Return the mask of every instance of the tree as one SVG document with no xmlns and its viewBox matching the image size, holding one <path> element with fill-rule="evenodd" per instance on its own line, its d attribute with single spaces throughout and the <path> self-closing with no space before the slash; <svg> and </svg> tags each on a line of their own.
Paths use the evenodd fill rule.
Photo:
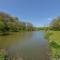
<svg viewBox="0 0 60 60">
<path fill-rule="evenodd" d="M 33 24 L 28 22 L 27 24 L 26 22 L 26 30 L 31 31 L 33 30 Z"/>
<path fill-rule="evenodd" d="M 53 20 L 52 21 L 50 24 L 50 29 L 53 30 L 60 30 L 60 17 L 57 18 Z"/>
<path fill-rule="evenodd" d="M 9 21 L 8 25 L 10 29 L 10 31 L 14 31 L 15 32 L 19 31 L 20 26 L 20 22 L 18 18 L 16 17 L 10 17 L 10 21 Z"/>
<path fill-rule="evenodd" d="M 4 34 L 9 31 L 8 22 L 7 18 L 8 19 L 7 17 L 9 16 L 4 14 L 6 13 L 2 14 L 4 13 L 0 13 L 0 31 L 4 33 Z"/>
<path fill-rule="evenodd" d="M 15 17 L 3 12 L 0 12 L 0 32 L 2 32 L 4 34 L 11 32 L 17 32 L 22 30 L 26 31 L 24 30 L 31 31 L 33 30 L 33 24 L 32 23 L 28 23 L 20 21 L 18 18 L 19 17 Z"/>
</svg>

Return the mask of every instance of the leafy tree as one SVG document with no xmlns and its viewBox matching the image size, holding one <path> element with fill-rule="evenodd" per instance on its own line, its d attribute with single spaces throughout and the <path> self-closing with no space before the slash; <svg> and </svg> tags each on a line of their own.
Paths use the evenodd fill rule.
<svg viewBox="0 0 60 60">
<path fill-rule="evenodd" d="M 57 18 L 53 20 L 52 21 L 50 24 L 50 29 L 53 30 L 60 30 L 60 17 Z"/>
<path fill-rule="evenodd" d="M 33 24 L 29 23 L 26 23 L 19 20 L 18 17 L 15 17 L 3 12 L 0 12 L 0 32 L 2 32 L 4 34 L 11 32 L 17 32 L 22 30 L 26 31 L 24 30 L 31 31 L 33 30 Z"/>
<path fill-rule="evenodd" d="M 33 30 L 33 24 L 28 22 L 27 24 L 26 22 L 26 30 L 31 31 Z"/>
<path fill-rule="evenodd" d="M 4 33 L 9 31 L 8 23 L 8 19 L 7 21 L 8 18 L 5 17 L 7 17 L 4 12 L 4 14 L 2 13 L 0 13 L 0 31 Z"/>
</svg>

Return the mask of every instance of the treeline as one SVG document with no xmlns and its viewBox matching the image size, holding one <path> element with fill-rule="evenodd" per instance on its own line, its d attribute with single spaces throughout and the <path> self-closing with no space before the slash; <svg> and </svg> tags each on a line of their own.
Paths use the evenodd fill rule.
<svg viewBox="0 0 60 60">
<path fill-rule="evenodd" d="M 48 30 L 49 27 L 37 27 L 34 29 L 38 31 L 43 30 Z"/>
<path fill-rule="evenodd" d="M 45 30 L 49 30 L 60 31 L 60 16 L 56 18 L 51 21 L 48 27 L 42 27 L 45 28 Z"/>
<path fill-rule="evenodd" d="M 52 20 L 52 21 L 48 27 L 34 27 L 32 23 L 28 22 L 29 23 L 20 21 L 18 17 L 11 16 L 11 15 L 4 12 L 0 12 L 0 33 L 4 33 L 2 34 L 12 32 L 26 31 L 33 31 L 37 30 L 35 31 L 46 30 L 60 30 L 60 16 Z"/>
<path fill-rule="evenodd" d="M 45 27 L 37 27 L 36 31 L 37 30 L 44 30 L 48 31 L 49 30 L 60 31 L 60 16 L 54 19 L 50 22 L 49 26 Z"/>
<path fill-rule="evenodd" d="M 60 16 L 52 20 L 49 26 L 50 31 L 51 30 L 55 30 L 55 31 L 59 30 L 60 32 Z"/>
<path fill-rule="evenodd" d="M 60 16 L 54 19 L 50 22 L 49 26 L 45 27 L 37 27 L 36 31 L 37 30 L 47 30 L 45 31 L 49 30 L 60 31 Z"/>
<path fill-rule="evenodd" d="M 8 14 L 4 12 L 0 12 L 0 33 L 15 32 L 22 31 L 30 31 L 35 30 L 33 28 L 33 24 L 29 22 L 28 23 L 20 21 L 18 17 L 15 17 Z"/>
</svg>

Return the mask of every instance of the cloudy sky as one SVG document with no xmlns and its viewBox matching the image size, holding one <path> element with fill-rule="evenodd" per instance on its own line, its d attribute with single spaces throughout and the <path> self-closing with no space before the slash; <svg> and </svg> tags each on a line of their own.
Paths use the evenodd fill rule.
<svg viewBox="0 0 60 60">
<path fill-rule="evenodd" d="M 20 17 L 18 18 L 21 20 L 27 22 L 32 22 L 34 26 L 46 26 L 50 23 L 52 19 L 60 15 L 60 0 L 0 0 L 0 11 L 6 12 L 14 16 Z"/>
</svg>

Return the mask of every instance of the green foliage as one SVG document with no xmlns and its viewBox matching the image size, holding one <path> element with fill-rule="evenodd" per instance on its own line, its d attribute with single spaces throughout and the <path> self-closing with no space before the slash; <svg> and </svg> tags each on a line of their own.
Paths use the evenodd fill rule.
<svg viewBox="0 0 60 60">
<path fill-rule="evenodd" d="M 0 49 L 0 60 L 4 60 L 4 55 L 5 57 L 6 51 L 4 49 Z"/>
<path fill-rule="evenodd" d="M 52 43 L 51 41 L 49 45 L 53 48 L 57 48 L 56 49 L 58 48 L 59 50 L 60 46 L 60 45 L 59 45 L 54 41 L 52 41 Z"/>
<path fill-rule="evenodd" d="M 48 27 L 35 27 L 35 31 L 36 29 L 37 31 L 44 30 L 46 31 L 50 28 Z"/>
<path fill-rule="evenodd" d="M 49 37 L 54 33 L 48 32 L 46 32 L 45 37 L 45 38 L 49 40 Z"/>
<path fill-rule="evenodd" d="M 6 33 L 13 32 L 17 32 L 22 30 L 25 31 L 32 31 L 33 29 L 33 25 L 30 23 L 21 22 L 17 17 L 14 17 L 10 15 L 3 12 L 0 12 L 0 32 L 2 32 L 5 36 Z M 26 25 L 27 25 L 27 26 L 26 27 Z"/>
<path fill-rule="evenodd" d="M 49 31 L 47 32 L 48 42 L 50 47 L 52 51 L 52 59 L 50 60 L 56 60 L 60 59 L 60 31 Z M 51 34 L 50 35 L 50 33 L 51 33 Z"/>
<path fill-rule="evenodd" d="M 54 31 L 59 30 L 60 30 L 60 17 L 56 17 L 58 18 L 53 19 L 51 23 L 50 24 L 50 29 L 52 30 L 56 30 Z"/>
</svg>

